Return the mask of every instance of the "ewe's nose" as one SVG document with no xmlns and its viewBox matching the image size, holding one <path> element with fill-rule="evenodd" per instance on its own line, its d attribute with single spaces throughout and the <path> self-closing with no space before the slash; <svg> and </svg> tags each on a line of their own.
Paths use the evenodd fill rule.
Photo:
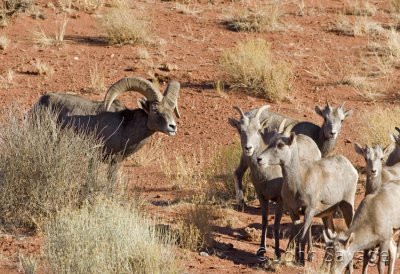
<svg viewBox="0 0 400 274">
<path fill-rule="evenodd" d="M 260 157 L 257 158 L 257 163 L 260 164 L 262 162 L 262 158 Z"/>
<path fill-rule="evenodd" d="M 375 175 L 376 173 L 377 175 L 377 170 L 371 170 L 371 173 Z"/>
<path fill-rule="evenodd" d="M 335 138 L 337 134 L 337 132 L 332 131 L 330 132 L 331 138 Z"/>
<path fill-rule="evenodd" d="M 175 124 L 169 124 L 169 128 L 175 131 L 176 131 L 177 125 Z"/>
<path fill-rule="evenodd" d="M 245 150 L 248 151 L 252 150 L 253 147 L 251 146 L 247 146 L 246 145 Z"/>
</svg>

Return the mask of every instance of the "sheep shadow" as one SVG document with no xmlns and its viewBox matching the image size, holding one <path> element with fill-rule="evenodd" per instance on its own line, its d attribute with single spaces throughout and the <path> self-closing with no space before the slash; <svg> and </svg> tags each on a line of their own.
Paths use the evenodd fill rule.
<svg viewBox="0 0 400 274">
<path fill-rule="evenodd" d="M 91 45 L 96 46 L 103 47 L 108 45 L 108 42 L 106 38 L 104 37 L 95 37 L 87 36 L 71 35 L 67 35 L 66 37 L 65 35 L 65 40 L 71 41 L 71 42 L 79 44 Z"/>
</svg>

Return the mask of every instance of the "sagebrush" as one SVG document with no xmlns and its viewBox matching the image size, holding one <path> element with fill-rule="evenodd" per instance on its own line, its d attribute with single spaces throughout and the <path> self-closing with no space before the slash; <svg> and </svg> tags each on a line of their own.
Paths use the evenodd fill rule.
<svg viewBox="0 0 400 274">
<path fill-rule="evenodd" d="M 92 205 L 85 205 L 76 210 L 67 209 L 61 210 L 57 215 L 46 227 L 45 235 L 46 239 L 45 254 L 53 273 L 68 274 L 105 273 L 153 273 L 157 274 L 166 273 L 181 273 L 182 269 L 177 257 L 176 247 L 172 246 L 177 240 L 166 230 L 158 229 L 154 222 L 143 216 L 136 207 L 122 204 L 106 199 L 100 199 Z"/>
<path fill-rule="evenodd" d="M 0 125 L 0 175 L 0 213 L 3 224 L 12 224 L 32 227 L 41 226 L 44 220 L 58 211 L 65 207 L 79 207 L 84 201 L 92 199 L 101 193 L 111 196 L 119 193 L 121 185 L 114 170 L 109 168 L 109 163 L 102 158 L 101 143 L 92 136 L 81 133 L 77 133 L 69 129 L 62 129 L 55 120 L 55 115 L 46 111 L 33 113 L 27 118 L 18 117 L 16 110 L 6 110 Z"/>
<path fill-rule="evenodd" d="M 249 94 L 267 98 L 272 101 L 277 101 L 282 100 L 288 97 L 291 86 L 292 74 L 291 70 L 286 62 L 274 60 L 271 48 L 271 44 L 261 39 L 256 39 L 238 43 L 234 48 L 226 50 L 220 59 L 220 64 L 223 70 L 229 77 L 233 88 L 244 88 Z"/>
</svg>

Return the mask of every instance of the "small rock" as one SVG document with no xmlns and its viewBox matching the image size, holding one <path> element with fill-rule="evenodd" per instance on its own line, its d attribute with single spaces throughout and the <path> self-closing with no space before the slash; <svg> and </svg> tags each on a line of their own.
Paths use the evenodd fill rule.
<svg viewBox="0 0 400 274">
<path fill-rule="evenodd" d="M 158 194 L 153 197 L 155 198 L 161 198 L 161 195 Z"/>
<path fill-rule="evenodd" d="M 168 63 L 164 63 L 166 64 L 162 64 L 157 68 L 159 69 L 163 71 L 164 71 L 168 72 L 173 71 L 178 69 L 177 65 Z"/>
<path fill-rule="evenodd" d="M 79 60 L 79 58 L 75 56 L 74 59 L 75 60 Z"/>
<path fill-rule="evenodd" d="M 202 256 L 206 257 L 210 255 L 208 253 L 203 251 L 204 252 L 200 252 L 199 255 Z"/>
</svg>

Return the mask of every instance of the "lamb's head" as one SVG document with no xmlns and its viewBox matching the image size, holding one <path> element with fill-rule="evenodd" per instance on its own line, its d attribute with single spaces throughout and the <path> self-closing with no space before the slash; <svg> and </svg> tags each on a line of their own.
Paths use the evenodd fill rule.
<svg viewBox="0 0 400 274">
<path fill-rule="evenodd" d="M 241 141 L 241 144 L 243 152 L 246 156 L 252 156 L 254 152 L 258 150 L 262 139 L 261 135 L 267 121 L 267 120 L 260 122 L 260 116 L 263 111 L 269 108 L 269 105 L 264 105 L 258 109 L 254 117 L 250 117 L 244 114 L 240 107 L 235 106 L 234 109 L 238 111 L 240 115 L 240 120 L 237 120 L 231 117 L 228 120 L 231 126 L 237 129 L 239 133 Z"/>
<path fill-rule="evenodd" d="M 329 274 L 342 274 L 345 268 L 346 268 L 353 258 L 354 254 L 349 248 L 349 247 L 354 239 L 354 235 L 352 232 L 349 237 L 346 234 L 342 233 L 337 234 L 335 233 L 329 236 L 327 234 L 324 230 L 323 235 L 326 245 L 324 260 L 324 265 L 329 267 Z"/>
<path fill-rule="evenodd" d="M 143 109 L 148 114 L 147 126 L 149 130 L 158 131 L 171 135 L 175 135 L 177 131 L 177 125 L 174 116 L 174 112 L 178 118 L 180 117 L 177 103 L 179 95 L 180 86 L 179 82 L 171 81 L 168 85 L 163 96 L 160 91 L 153 86 L 151 82 L 142 78 L 136 77 L 132 77 L 130 78 L 123 78 L 111 86 L 104 99 L 105 109 L 108 110 L 117 96 L 126 91 L 136 91 L 144 95 L 147 98 L 138 100 L 139 107 Z"/>
<path fill-rule="evenodd" d="M 356 152 L 359 154 L 363 156 L 366 162 L 366 169 L 367 175 L 374 177 L 378 176 L 382 171 L 382 163 L 384 155 L 382 147 L 380 145 L 376 145 L 372 147 L 367 146 L 363 147 L 357 143 L 355 143 L 354 147 Z"/>
<path fill-rule="evenodd" d="M 273 165 L 285 165 L 291 162 L 294 150 L 295 152 L 296 150 L 292 148 L 297 144 L 296 141 L 296 134 L 292 131 L 289 136 L 277 132 L 275 136 L 272 139 L 267 149 L 265 150 L 258 156 L 257 161 L 258 165 L 262 166 Z"/>
<path fill-rule="evenodd" d="M 340 107 L 332 108 L 328 102 L 323 110 L 317 105 L 315 108 L 316 113 L 322 117 L 323 117 L 324 121 L 323 125 L 321 126 L 323 130 L 324 137 L 327 139 L 336 139 L 341 129 L 342 123 L 346 118 L 352 115 L 353 110 L 345 111 L 343 103 Z"/>
</svg>

